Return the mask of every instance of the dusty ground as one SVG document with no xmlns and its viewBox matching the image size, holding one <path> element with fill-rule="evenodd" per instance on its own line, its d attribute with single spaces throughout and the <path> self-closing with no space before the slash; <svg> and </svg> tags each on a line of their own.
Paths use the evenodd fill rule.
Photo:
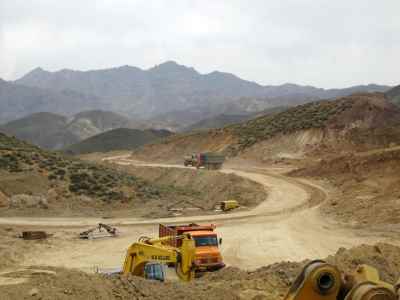
<svg viewBox="0 0 400 300">
<path fill-rule="evenodd" d="M 115 224 L 121 229 L 121 235 L 115 238 L 86 241 L 76 239 L 78 233 L 103 219 L 96 218 L 0 218 L 3 233 L 0 238 L 3 246 L 0 251 L 3 257 L 1 282 L 8 285 L 0 288 L 11 299 L 66 299 L 72 295 L 76 299 L 179 299 L 235 299 L 281 299 L 302 264 L 292 263 L 278 263 L 282 261 L 299 261 L 324 257 L 334 254 L 339 248 L 384 242 L 400 245 L 395 232 L 367 230 L 346 227 L 322 214 L 319 208 L 339 191 L 326 181 L 293 178 L 283 175 L 288 169 L 284 166 L 266 169 L 258 167 L 242 169 L 236 168 L 221 170 L 225 173 L 233 173 L 263 185 L 268 191 L 267 199 L 253 209 L 214 216 L 180 217 L 157 219 L 119 218 L 106 219 L 107 223 Z M 107 279 L 97 275 L 88 275 L 70 268 L 91 273 L 98 269 L 107 271 L 121 266 L 127 247 L 141 235 L 156 236 L 159 222 L 179 222 L 216 222 L 218 234 L 223 237 L 222 254 L 230 268 L 195 282 L 190 289 L 178 283 L 162 285 L 137 279 Z M 398 274 L 398 249 L 391 246 L 365 247 L 348 252 L 341 250 L 336 260 L 345 266 L 364 261 L 373 262 L 392 279 Z M 26 242 L 13 237 L 23 229 L 32 227 L 46 230 L 54 235 L 47 240 L 42 242 Z M 122 164 L 138 164 L 123 157 L 116 160 Z M 152 167 L 177 167 L 179 166 L 151 164 Z M 35 289 L 39 290 L 38 296 L 29 296 Z M 22 268 L 21 272 L 14 273 L 16 267 Z M 272 264 L 272 266 L 257 269 Z M 24 278 L 29 280 L 21 282 Z"/>
<path fill-rule="evenodd" d="M 187 215 L 190 211 L 184 210 L 185 207 L 189 209 L 201 208 L 194 213 L 201 214 L 205 211 L 213 211 L 220 201 L 231 199 L 237 200 L 241 206 L 249 208 L 253 207 L 265 200 L 267 191 L 263 185 L 242 176 L 235 175 L 237 174 L 216 172 L 204 170 L 196 170 L 192 168 L 174 168 L 139 166 L 125 165 L 127 166 L 121 166 L 124 171 L 130 172 L 136 176 L 151 182 L 156 182 L 160 185 L 172 186 L 183 190 L 188 191 L 188 201 L 170 201 L 170 208 L 183 209 L 182 213 Z"/>
<path fill-rule="evenodd" d="M 386 230 L 399 230 L 400 220 L 400 147 L 393 147 L 377 150 L 340 155 L 311 164 L 299 170 L 291 172 L 292 175 L 313 178 L 325 178 L 334 185 L 339 192 L 333 195 L 322 207 L 323 212 L 336 218 L 344 222 L 359 226 L 379 228 L 386 228 Z"/>
<path fill-rule="evenodd" d="M 279 300 L 283 298 L 289 287 L 301 270 L 304 262 L 282 262 L 263 267 L 250 272 L 231 267 L 226 268 L 219 272 L 209 274 L 191 283 L 170 282 L 162 283 L 147 281 L 137 277 L 108 277 L 101 275 L 93 275 L 70 269 L 44 267 L 23 269 L 0 274 L 1 278 L 25 278 L 27 281 L 16 284 L 0 286 L 1 299 L 7 300 L 22 299 L 75 299 L 79 300 L 90 299 L 189 299 L 254 299 Z M 341 271 L 350 272 L 359 264 L 365 263 L 376 267 L 379 271 L 382 279 L 393 284 L 400 274 L 400 248 L 385 244 L 378 244 L 373 246 L 362 245 L 349 250 L 339 249 L 336 254 L 328 257 L 327 261 L 338 266 Z"/>
<path fill-rule="evenodd" d="M 0 215 L 4 217 L 24 216 L 47 217 L 134 217 L 155 218 L 182 215 L 216 214 L 215 209 L 222 200 L 235 199 L 239 201 L 244 209 L 253 207 L 264 200 L 266 196 L 266 190 L 262 185 L 233 174 L 225 174 L 203 171 L 197 172 L 191 169 L 132 167 L 134 166 L 117 166 L 113 164 L 108 169 L 116 170 L 121 174 L 131 175 L 138 179 L 141 191 L 136 193 L 134 198 L 125 199 L 124 194 L 118 199 L 105 199 L 101 200 L 85 195 L 74 195 L 66 190 L 65 186 L 61 187 L 34 173 L 11 173 L 0 170 Z M 32 197 L 42 197 L 46 205 L 41 205 L 35 202 Z M 22 195 L 29 199 L 21 204 L 14 200 Z"/>
<path fill-rule="evenodd" d="M 265 185 L 269 191 L 268 199 L 252 210 L 212 216 L 181 217 L 158 219 L 115 218 L 106 220 L 107 223 L 120 225 L 122 233 L 119 238 L 90 241 L 80 241 L 76 239 L 77 233 L 102 220 L 94 218 L 1 218 L 0 223 L 9 226 L 42 226 L 56 235 L 44 244 L 39 244 L 37 250 L 40 255 L 31 255 L 23 260 L 23 265 L 44 265 L 60 267 L 73 267 L 88 271 L 98 268 L 105 269 L 119 267 L 124 256 L 126 248 L 141 235 L 157 236 L 157 223 L 162 222 L 215 222 L 218 227 L 218 232 L 223 238 L 222 252 L 225 260 L 228 265 L 249 269 L 283 260 L 301 260 L 310 258 L 323 257 L 335 252 L 340 247 L 350 247 L 364 243 L 370 244 L 381 241 L 399 242 L 389 234 L 344 227 L 332 220 L 321 215 L 318 208 L 319 203 L 324 202 L 331 192 L 331 187 L 325 184 L 293 179 L 279 174 L 274 170 L 252 170 L 254 171 L 227 170 L 223 172 L 232 172 Z"/>
</svg>

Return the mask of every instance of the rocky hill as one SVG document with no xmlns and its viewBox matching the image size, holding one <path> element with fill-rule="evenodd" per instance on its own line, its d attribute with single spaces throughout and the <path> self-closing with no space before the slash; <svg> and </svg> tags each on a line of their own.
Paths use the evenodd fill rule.
<svg viewBox="0 0 400 300">
<path fill-rule="evenodd" d="M 233 105 L 242 111 L 232 111 L 231 114 L 239 114 L 244 111 L 248 111 L 257 106 L 262 110 L 271 107 L 309 101 L 317 99 L 330 98 L 349 94 L 358 91 L 368 92 L 375 91 L 386 91 L 389 87 L 376 85 L 360 86 L 344 89 L 332 89 L 328 90 L 292 84 L 285 84 L 277 86 L 265 86 L 241 79 L 232 74 L 217 71 L 207 74 L 201 74 L 194 69 L 170 61 L 145 70 L 136 67 L 126 66 L 110 69 L 87 71 L 76 71 L 65 69 L 55 72 L 51 72 L 38 68 L 34 70 L 15 82 L 21 85 L 39 88 L 59 93 L 72 93 L 83 94 L 89 99 L 96 99 L 96 106 L 91 109 L 104 109 L 127 114 L 132 117 L 149 119 L 161 114 L 177 111 L 196 110 L 208 113 L 203 118 L 210 117 L 216 114 L 226 113 L 225 106 L 235 102 L 242 98 L 254 100 L 248 101 L 242 101 L 241 105 Z M 202 120 L 197 118 L 193 123 Z M 55 112 L 49 109 L 41 110 Z M 180 119 L 174 122 L 181 123 Z"/>
<path fill-rule="evenodd" d="M 139 155 L 143 159 L 141 152 L 146 153 L 147 158 L 180 160 L 182 156 L 188 153 L 203 151 L 213 151 L 222 152 L 231 156 L 243 156 L 250 159 L 265 160 L 279 157 L 298 158 L 307 153 L 318 153 L 322 155 L 337 151 L 348 151 L 361 150 L 385 147 L 400 140 L 400 109 L 386 100 L 384 94 L 377 93 L 373 94 L 357 94 L 331 101 L 326 100 L 309 103 L 291 108 L 279 113 L 262 116 L 240 124 L 227 126 L 225 128 L 179 135 L 174 136 L 161 143 L 145 146 L 143 151 L 135 151 L 135 155 Z"/>
<path fill-rule="evenodd" d="M 141 122 L 134 121 L 122 115 L 107 111 L 92 110 L 81 112 L 71 117 L 45 112 L 36 113 L 0 126 L 0 132 L 15 136 L 20 139 L 24 140 L 46 149 L 61 149 L 98 134 L 117 128 L 146 128 L 147 125 Z"/>
<path fill-rule="evenodd" d="M 116 150 L 130 150 L 168 136 L 172 134 L 170 131 L 164 130 L 143 130 L 122 128 L 118 128 L 93 136 L 80 142 L 67 147 L 64 151 L 71 154 L 83 154 L 95 152 L 106 152 Z"/>
</svg>

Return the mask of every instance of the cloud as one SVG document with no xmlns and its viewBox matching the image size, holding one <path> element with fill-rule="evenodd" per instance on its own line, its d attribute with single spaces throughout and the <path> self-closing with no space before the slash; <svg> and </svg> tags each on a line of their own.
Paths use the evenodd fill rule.
<svg viewBox="0 0 400 300">
<path fill-rule="evenodd" d="M 195 68 L 204 73 L 219 70 L 233 73 L 243 78 L 265 84 L 276 84 L 291 82 L 327 87 L 339 87 L 371 82 L 396 84 L 400 75 L 400 66 L 396 65 L 400 51 L 400 20 L 398 16 L 400 5 L 398 0 L 369 1 L 361 0 L 346 1 L 310 0 L 288 0 L 276 1 L 254 0 L 250 1 L 240 0 L 221 1 L 209 0 L 154 0 L 150 1 L 140 0 L 58 0 L 1 0 L 0 5 L 0 77 L 14 79 L 39 66 L 49 70 L 68 68 L 85 70 L 110 67 L 127 64 L 147 68 L 167 60 L 174 60 Z"/>
</svg>

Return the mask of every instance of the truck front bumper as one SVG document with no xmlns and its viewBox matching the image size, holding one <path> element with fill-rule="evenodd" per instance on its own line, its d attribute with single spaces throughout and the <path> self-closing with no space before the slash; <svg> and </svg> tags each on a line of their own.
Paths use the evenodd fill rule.
<svg viewBox="0 0 400 300">
<path fill-rule="evenodd" d="M 212 264 L 202 265 L 196 265 L 195 268 L 197 272 L 203 272 L 216 271 L 221 269 L 225 267 L 225 264 L 221 262 L 221 263 Z"/>
</svg>

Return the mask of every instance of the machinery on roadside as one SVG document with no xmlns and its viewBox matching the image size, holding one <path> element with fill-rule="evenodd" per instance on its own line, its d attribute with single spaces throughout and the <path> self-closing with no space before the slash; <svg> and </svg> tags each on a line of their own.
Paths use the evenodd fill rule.
<svg viewBox="0 0 400 300">
<path fill-rule="evenodd" d="M 365 265 L 359 265 L 352 274 L 342 274 L 336 267 L 321 260 L 315 260 L 306 265 L 293 284 L 290 289 L 284 300 L 400 300 L 400 282 L 394 286 L 383 281 L 381 281 L 377 270 L 371 266 Z"/>
<path fill-rule="evenodd" d="M 165 275 L 163 269 L 163 265 L 169 264 L 173 264 L 176 272 L 180 280 L 185 281 L 191 281 L 195 275 L 194 261 L 195 263 L 195 242 L 189 234 L 185 234 L 177 237 L 175 237 L 181 241 L 179 248 L 164 244 L 164 242 L 171 238 L 167 237 L 158 239 L 152 239 L 145 237 L 140 238 L 138 242 L 134 243 L 128 248 L 123 267 L 122 273 L 126 275 L 131 274 L 149 279 L 164 281 L 165 279 Z"/>
<path fill-rule="evenodd" d="M 103 223 L 98 223 L 97 227 L 84 231 L 79 234 L 79 238 L 84 239 L 92 239 L 108 237 L 114 237 L 118 236 L 118 232 L 117 228 L 111 226 Z"/>
<path fill-rule="evenodd" d="M 221 201 L 219 204 L 219 208 L 224 212 L 232 210 L 240 207 L 240 206 L 237 200 L 227 200 L 225 201 Z"/>
<path fill-rule="evenodd" d="M 204 168 L 208 170 L 217 170 L 221 169 L 223 164 L 225 160 L 225 156 L 217 153 L 207 152 L 208 153 L 203 153 L 193 154 L 189 156 L 185 156 L 184 159 L 184 166 L 192 166 L 198 168 L 196 169 L 203 168 Z"/>
<path fill-rule="evenodd" d="M 163 243 L 172 247 L 181 248 L 183 244 L 183 240 L 178 238 L 184 234 L 190 234 L 195 243 L 195 272 L 211 271 L 215 271 L 225 267 L 219 248 L 219 246 L 222 242 L 222 239 L 218 239 L 217 233 L 215 231 L 216 227 L 214 224 L 202 225 L 191 223 L 192 224 L 180 225 L 169 225 L 159 224 L 159 235 L 160 239 L 163 239 Z"/>
</svg>

